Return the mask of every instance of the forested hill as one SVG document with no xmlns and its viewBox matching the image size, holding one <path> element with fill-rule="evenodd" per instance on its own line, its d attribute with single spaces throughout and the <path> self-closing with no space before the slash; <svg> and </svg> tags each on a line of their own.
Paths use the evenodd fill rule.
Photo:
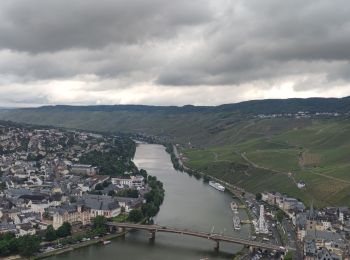
<svg viewBox="0 0 350 260">
<path fill-rule="evenodd" d="M 296 98 L 288 99 L 276 99 L 254 100 L 237 103 L 220 105 L 218 106 L 198 106 L 188 105 L 180 107 L 176 106 L 157 106 L 135 105 L 109 105 L 87 106 L 70 106 L 66 105 L 48 106 L 44 106 L 37 108 L 20 109 L 23 111 L 36 111 L 38 110 L 75 112 L 76 111 L 87 111 L 91 112 L 98 111 L 120 111 L 143 112 L 154 112 L 175 113 L 198 112 L 236 112 L 242 114 L 250 114 L 248 115 L 260 114 L 295 113 L 301 111 L 307 111 L 312 113 L 319 112 L 329 112 L 346 113 L 350 111 L 350 95 L 349 97 L 339 98 L 316 98 L 300 99 Z"/>
</svg>

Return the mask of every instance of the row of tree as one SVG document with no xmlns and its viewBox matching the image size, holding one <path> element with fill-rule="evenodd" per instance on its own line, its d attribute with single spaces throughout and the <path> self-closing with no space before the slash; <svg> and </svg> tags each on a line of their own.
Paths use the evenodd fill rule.
<svg viewBox="0 0 350 260">
<path fill-rule="evenodd" d="M 53 241 L 59 238 L 63 238 L 71 235 L 71 224 L 67 222 L 65 222 L 56 230 L 54 229 L 52 225 L 49 225 L 46 230 L 45 233 L 45 240 L 48 241 Z"/>
<path fill-rule="evenodd" d="M 27 235 L 16 238 L 14 234 L 12 233 L 6 233 L 1 235 L 0 236 L 0 256 L 6 256 L 10 255 L 19 254 L 22 256 L 27 257 L 31 256 L 39 250 L 40 246 L 40 238 L 37 236 Z"/>
</svg>

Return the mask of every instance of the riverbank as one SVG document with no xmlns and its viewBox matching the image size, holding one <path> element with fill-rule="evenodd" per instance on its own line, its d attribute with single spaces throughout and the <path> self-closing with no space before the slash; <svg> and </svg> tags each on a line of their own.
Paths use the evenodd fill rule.
<svg viewBox="0 0 350 260">
<path fill-rule="evenodd" d="M 243 221 L 250 225 L 250 233 L 252 234 L 254 233 L 253 218 L 253 213 L 249 209 L 249 207 L 244 200 L 243 195 L 255 197 L 254 194 L 247 192 L 243 189 L 232 184 L 224 181 L 208 174 L 192 169 L 186 166 L 182 160 L 175 145 L 171 145 L 171 149 L 165 149 L 170 154 L 174 168 L 181 171 L 185 172 L 188 174 L 202 177 L 204 180 L 209 179 L 213 180 L 219 183 L 224 186 L 226 191 L 227 191 L 231 194 L 233 198 L 239 201 L 239 208 L 244 209 L 249 219 Z M 245 247 L 240 251 L 236 253 L 234 259 L 241 259 L 245 257 L 249 252 Z"/>
<path fill-rule="evenodd" d="M 64 254 L 72 251 L 75 250 L 91 246 L 96 244 L 103 243 L 103 241 L 111 240 L 124 237 L 125 235 L 131 231 L 132 230 L 126 230 L 126 231 L 113 234 L 106 235 L 97 239 L 93 239 L 89 241 L 82 242 L 74 245 L 70 245 L 66 247 L 60 249 L 54 250 L 40 254 L 30 258 L 30 259 L 35 260 L 47 258 L 53 256 Z M 145 223 L 147 219 L 144 219 L 141 221 L 137 223 L 140 224 Z"/>
<path fill-rule="evenodd" d="M 171 153 L 167 150 L 171 155 L 172 156 L 176 157 L 176 160 L 181 167 L 180 168 L 176 168 L 174 164 L 175 169 L 183 171 L 189 174 L 196 174 L 200 175 L 200 177 L 204 178 L 208 178 L 217 182 L 224 186 L 226 190 L 228 190 L 234 197 L 238 199 L 241 205 L 244 205 L 243 209 L 244 208 L 249 218 L 249 222 L 253 220 L 253 215 L 250 211 L 243 198 L 243 195 L 253 197 L 255 197 L 255 195 L 251 193 L 248 192 L 242 188 L 236 186 L 232 184 L 205 173 L 195 170 L 192 169 L 186 166 L 179 155 L 177 148 L 174 144 Z M 252 231 L 253 229 L 253 225 L 251 225 Z"/>
</svg>

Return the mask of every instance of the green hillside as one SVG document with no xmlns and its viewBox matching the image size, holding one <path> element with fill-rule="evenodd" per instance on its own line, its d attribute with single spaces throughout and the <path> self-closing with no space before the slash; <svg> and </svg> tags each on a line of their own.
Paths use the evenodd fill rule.
<svg viewBox="0 0 350 260">
<path fill-rule="evenodd" d="M 277 190 L 301 199 L 307 203 L 313 200 L 317 206 L 334 205 L 350 205 L 350 120 L 312 120 L 310 125 L 300 128 L 284 131 L 278 134 L 251 139 L 239 143 L 203 149 L 195 149 L 183 148 L 182 152 L 186 159 L 186 165 L 204 172 L 237 184 L 253 192 L 259 192 L 267 190 Z M 297 188 L 296 183 L 301 180 L 306 181 L 306 189 L 302 190 Z M 257 128 L 252 125 L 247 127 L 246 131 L 254 131 L 250 128 Z"/>
<path fill-rule="evenodd" d="M 349 119 L 350 97 L 339 99 L 301 99 L 252 101 L 214 107 L 197 107 L 193 106 L 175 107 L 129 106 L 93 106 L 81 107 L 59 106 L 23 109 L 0 110 L 0 119 L 36 124 L 110 132 L 143 133 L 149 135 L 166 137 L 170 142 L 180 144 L 181 150 L 185 158 L 185 164 L 192 168 L 223 179 L 254 192 L 273 190 L 280 191 L 299 198 L 307 202 L 314 200 L 317 205 L 350 205 L 350 123 Z M 306 181 L 306 190 L 299 190 L 295 184 L 301 180 Z M 308 111 L 308 116 L 298 116 L 298 111 Z M 268 117 L 261 117 L 262 113 Z"/>
</svg>

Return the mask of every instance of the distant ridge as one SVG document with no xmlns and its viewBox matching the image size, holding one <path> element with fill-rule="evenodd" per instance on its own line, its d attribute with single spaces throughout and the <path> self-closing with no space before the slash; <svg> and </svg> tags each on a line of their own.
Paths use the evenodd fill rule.
<svg viewBox="0 0 350 260">
<path fill-rule="evenodd" d="M 232 104 L 227 104 L 216 106 L 198 106 L 188 105 L 180 107 L 174 106 L 121 105 L 76 106 L 62 105 L 0 110 L 0 119 L 14 121 L 22 123 L 90 130 L 102 132 L 142 133 L 148 135 L 161 136 L 180 143 L 190 143 L 199 146 L 205 146 L 222 145 L 231 142 L 237 143 L 247 139 L 267 134 L 274 134 L 302 127 L 306 127 L 312 124 L 312 118 L 304 117 L 300 119 L 296 116 L 279 117 L 274 121 L 265 122 L 258 127 L 259 115 L 294 114 L 307 111 L 313 114 L 324 113 L 322 119 L 330 118 L 343 121 L 349 119 L 350 103 L 350 97 L 339 98 L 273 99 L 248 101 Z M 251 131 L 249 135 L 245 126 L 256 125 L 255 129 Z M 338 113 L 341 117 L 330 116 L 326 113 Z"/>
<path fill-rule="evenodd" d="M 294 113 L 299 111 L 318 112 L 332 112 L 345 113 L 350 111 L 350 96 L 346 97 L 340 98 L 309 98 L 303 99 L 299 98 L 281 99 L 276 99 L 254 100 L 216 106 L 195 106 L 191 105 L 179 106 L 162 106 L 140 105 L 96 105 L 78 106 L 64 105 L 44 106 L 36 108 L 20 108 L 20 110 L 45 110 L 66 111 L 64 112 L 73 111 L 121 111 L 144 112 L 155 112 L 176 113 L 199 112 L 236 112 L 246 114 L 259 114 L 263 113 L 267 114 L 278 113 Z"/>
</svg>

